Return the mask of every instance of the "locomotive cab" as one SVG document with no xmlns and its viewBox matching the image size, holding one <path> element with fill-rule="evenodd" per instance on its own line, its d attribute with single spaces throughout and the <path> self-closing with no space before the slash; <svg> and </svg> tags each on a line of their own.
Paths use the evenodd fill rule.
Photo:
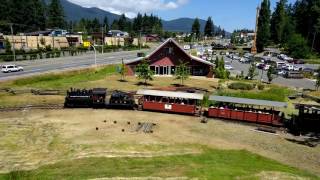
<svg viewBox="0 0 320 180">
<path fill-rule="evenodd" d="M 107 93 L 105 88 L 94 88 L 92 91 L 92 104 L 94 108 L 104 108 L 105 106 L 106 100 L 105 102 L 106 96 Z"/>
</svg>

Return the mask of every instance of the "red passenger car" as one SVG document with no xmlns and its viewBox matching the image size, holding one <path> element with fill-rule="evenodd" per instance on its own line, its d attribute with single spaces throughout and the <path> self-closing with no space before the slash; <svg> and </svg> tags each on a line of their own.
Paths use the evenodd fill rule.
<svg viewBox="0 0 320 180">
<path fill-rule="evenodd" d="M 282 108 L 287 106 L 287 103 L 282 102 L 262 100 L 242 98 L 222 96 L 210 96 L 209 100 L 217 102 L 217 106 L 211 106 L 208 111 L 208 117 L 228 119 L 264 124 L 276 126 L 282 126 L 282 114 L 278 111 L 274 110 L 274 108 Z"/>
<path fill-rule="evenodd" d="M 140 90 L 136 93 L 142 96 L 139 101 L 139 106 L 144 110 L 158 111 L 165 112 L 177 113 L 195 115 L 200 115 L 201 113 L 201 108 L 200 103 L 203 99 L 203 94 L 194 93 L 180 92 L 169 91 L 151 90 Z"/>
</svg>

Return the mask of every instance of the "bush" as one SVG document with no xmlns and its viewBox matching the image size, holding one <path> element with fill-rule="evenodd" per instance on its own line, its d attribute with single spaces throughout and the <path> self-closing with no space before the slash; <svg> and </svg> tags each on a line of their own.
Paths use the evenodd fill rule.
<svg viewBox="0 0 320 180">
<path fill-rule="evenodd" d="M 266 85 L 260 84 L 258 84 L 258 89 L 260 90 L 264 90 L 265 86 Z"/>
<path fill-rule="evenodd" d="M 239 82 L 234 82 L 236 83 L 231 83 L 228 87 L 229 89 L 240 90 L 250 90 L 254 89 L 255 86 L 251 84 Z"/>
</svg>

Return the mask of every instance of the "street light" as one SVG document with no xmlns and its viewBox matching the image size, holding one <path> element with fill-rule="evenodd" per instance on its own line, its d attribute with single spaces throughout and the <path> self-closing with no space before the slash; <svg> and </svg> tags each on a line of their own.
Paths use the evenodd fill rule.
<svg viewBox="0 0 320 180">
<path fill-rule="evenodd" d="M 97 67 L 96 53 L 96 47 L 95 49 L 94 45 L 90 45 L 94 50 L 95 63 L 95 67 Z"/>
</svg>

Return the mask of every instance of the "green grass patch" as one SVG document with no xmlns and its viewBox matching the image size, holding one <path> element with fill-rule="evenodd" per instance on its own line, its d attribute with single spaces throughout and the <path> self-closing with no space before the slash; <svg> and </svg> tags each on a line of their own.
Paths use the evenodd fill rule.
<svg viewBox="0 0 320 180">
<path fill-rule="evenodd" d="M 84 179 L 110 177 L 190 177 L 188 178 L 196 177 L 200 179 L 235 179 L 238 177 L 243 177 L 246 179 L 260 179 L 255 176 L 263 171 L 282 172 L 289 175 L 297 177 L 306 177 L 312 179 L 317 179 L 317 177 L 307 172 L 281 164 L 277 162 L 249 152 L 244 150 L 218 150 L 206 149 L 200 154 L 184 155 L 144 158 L 107 158 L 101 157 L 80 159 L 60 162 L 52 165 L 47 165 L 31 171 L 14 171 L 10 173 L 0 175 L 0 179 Z"/>
<path fill-rule="evenodd" d="M 58 73 L 53 73 L 24 78 L 13 81 L 12 85 L 15 87 L 21 87 L 42 88 L 46 88 L 50 89 L 63 88 L 71 86 L 76 83 L 91 81 L 98 80 L 102 79 L 108 75 L 116 73 L 116 66 L 118 65 L 107 65 L 109 66 L 102 67 L 95 69 L 85 69 L 81 70 L 73 71 Z"/>
<path fill-rule="evenodd" d="M 287 96 L 293 92 L 290 89 L 281 87 L 270 87 L 272 88 L 260 91 L 219 91 L 217 95 L 224 96 L 238 97 L 242 98 L 259 99 L 265 100 L 278 101 L 284 102 L 287 100 Z"/>
<path fill-rule="evenodd" d="M 240 90 L 251 90 L 255 88 L 253 84 L 246 83 L 240 82 L 235 82 L 231 83 L 228 87 L 229 89 Z"/>
<path fill-rule="evenodd" d="M 305 61 L 304 59 L 305 63 L 312 64 L 320 64 L 320 58 L 316 59 L 305 59 Z"/>
</svg>

